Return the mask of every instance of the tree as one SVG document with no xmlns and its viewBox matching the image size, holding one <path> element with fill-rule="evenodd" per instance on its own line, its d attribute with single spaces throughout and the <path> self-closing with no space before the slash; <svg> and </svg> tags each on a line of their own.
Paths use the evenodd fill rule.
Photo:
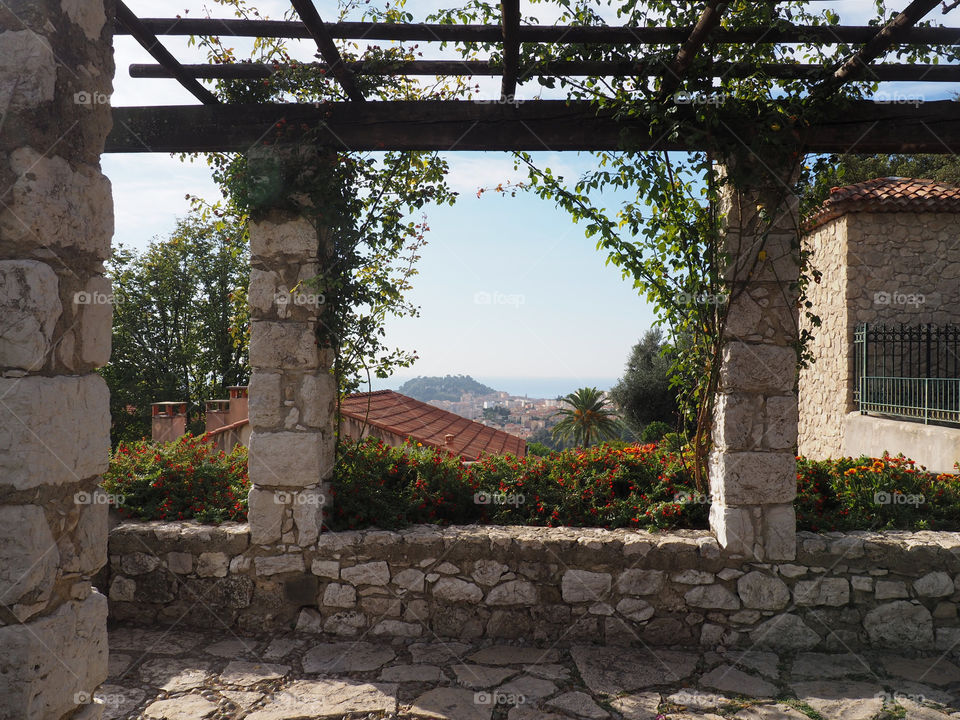
<svg viewBox="0 0 960 720">
<path fill-rule="evenodd" d="M 482 411 L 482 418 L 486 421 L 502 426 L 508 421 L 510 414 L 508 409 L 502 406 L 493 406 L 495 407 L 484 408 Z"/>
<path fill-rule="evenodd" d="M 570 437 L 578 446 L 588 446 L 597 440 L 618 438 L 620 431 L 620 426 L 609 406 L 609 401 L 596 387 L 582 388 L 566 396 L 561 400 L 570 407 L 559 410 L 556 414 L 562 418 L 553 429 L 554 437 L 565 439 Z"/>
<path fill-rule="evenodd" d="M 623 376 L 611 390 L 611 395 L 620 410 L 625 422 L 638 435 L 648 423 L 661 420 L 676 428 L 678 413 L 676 390 L 671 387 L 669 376 L 672 360 L 664 351 L 661 330 L 651 328 L 632 349 Z"/>
<path fill-rule="evenodd" d="M 199 431 L 204 400 L 224 397 L 227 386 L 246 384 L 249 376 L 247 361 L 247 311 L 245 289 L 250 279 L 246 229 L 243 223 L 193 215 L 179 221 L 170 239 L 153 241 L 141 254 L 119 246 L 106 266 L 113 285 L 114 310 L 111 361 L 100 370 L 111 392 L 112 442 L 141 439 L 150 435 L 150 403 L 162 401 L 188 401 L 191 429 Z"/>
</svg>

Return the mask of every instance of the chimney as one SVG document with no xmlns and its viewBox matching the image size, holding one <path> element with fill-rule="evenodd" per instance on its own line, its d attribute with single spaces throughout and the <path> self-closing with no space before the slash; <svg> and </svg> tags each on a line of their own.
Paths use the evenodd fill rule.
<svg viewBox="0 0 960 720">
<path fill-rule="evenodd" d="M 449 446 L 451 445 L 455 435 L 451 433 L 447 433 L 444 437 L 444 444 L 445 446 Z"/>
<path fill-rule="evenodd" d="M 152 416 L 151 431 L 151 439 L 156 442 L 168 442 L 176 440 L 184 435 L 186 431 L 187 409 L 187 404 L 182 402 L 158 402 L 151 405 Z"/>
<path fill-rule="evenodd" d="M 208 400 L 205 404 L 205 431 L 210 432 L 225 426 L 228 422 L 230 404 L 230 400 Z"/>
<path fill-rule="evenodd" d="M 229 408 L 225 424 L 231 424 L 248 419 L 248 386 L 228 386 L 229 400 Z"/>
</svg>

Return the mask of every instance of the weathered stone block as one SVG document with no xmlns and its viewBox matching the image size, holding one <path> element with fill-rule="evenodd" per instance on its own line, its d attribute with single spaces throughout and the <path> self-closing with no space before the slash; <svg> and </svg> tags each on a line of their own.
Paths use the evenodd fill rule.
<svg viewBox="0 0 960 720">
<path fill-rule="evenodd" d="M 209 553 L 201 553 L 198 559 L 196 572 L 199 577 L 226 577 L 230 559 L 225 553 L 219 552 L 211 552 Z"/>
<path fill-rule="evenodd" d="M 715 399 L 713 437 L 714 445 L 719 450 L 729 451 L 759 449 L 763 440 L 763 415 L 764 401 L 763 396 L 755 393 L 724 393 L 718 395 Z"/>
<path fill-rule="evenodd" d="M 315 486 L 328 477 L 333 468 L 333 450 L 327 436 L 317 433 L 285 432 L 255 432 L 251 435 L 249 453 L 249 475 L 252 484 L 261 487 L 300 487 Z"/>
<path fill-rule="evenodd" d="M 752 392 L 770 395 L 787 395 L 792 391 L 796 373 L 796 352 L 792 347 L 738 342 L 730 342 L 724 345 L 720 375 L 720 391 L 725 393 L 740 392 Z"/>
<path fill-rule="evenodd" d="M 863 623 L 871 644 L 878 647 L 901 648 L 916 648 L 921 649 L 931 647 L 934 641 L 933 624 L 932 617 L 929 611 L 921 605 L 915 605 L 907 601 L 900 600 L 876 607 L 865 615 Z"/>
<path fill-rule="evenodd" d="M 321 601 L 321 605 L 328 607 L 351 608 L 355 606 L 357 597 L 355 588 L 349 585 L 335 583 L 331 583 L 326 586 Z"/>
<path fill-rule="evenodd" d="M 281 387 L 282 374 L 278 372 L 270 372 L 257 370 L 251 373 L 248 389 L 249 400 L 248 405 L 249 422 L 254 431 L 277 428 L 282 424 L 284 415 L 283 398 Z"/>
<path fill-rule="evenodd" d="M 729 553 L 754 558 L 754 550 L 756 537 L 750 507 L 727 507 L 716 501 L 710 506 L 709 515 L 710 528 L 716 536 L 718 543 Z"/>
<path fill-rule="evenodd" d="M 732 610 L 738 610 L 741 606 L 740 600 L 722 584 L 696 586 L 684 594 L 684 598 L 690 606 L 701 608 Z"/>
<path fill-rule="evenodd" d="M 61 567 L 66 572 L 77 572 L 91 577 L 107 563 L 108 507 L 105 493 L 98 487 L 91 493 L 86 494 L 92 502 L 78 505 L 78 517 L 77 524 L 70 536 L 62 535 L 58 542 L 61 548 Z"/>
<path fill-rule="evenodd" d="M 88 478 L 105 472 L 108 465 L 110 419 L 109 414 L 109 394 L 104 380 L 98 374 L 78 377 L 46 377 L 0 378 L 0 397 L 4 398 L 0 410 L 0 487 L 12 485 L 15 490 L 31 489 L 45 484 L 56 485 L 75 482 L 77 478 Z"/>
<path fill-rule="evenodd" d="M 313 323 L 307 322 L 276 322 L 261 320 L 252 320 L 249 349 L 249 359 L 251 367 L 255 370 L 315 370 L 321 368 L 323 356 L 317 344 Z"/>
<path fill-rule="evenodd" d="M 293 511 L 293 520 L 297 535 L 297 544 L 302 547 L 306 547 L 315 544 L 318 538 L 323 518 L 323 511 L 326 498 L 319 488 L 308 488 L 294 494 Z"/>
<path fill-rule="evenodd" d="M 395 574 L 392 581 L 395 585 L 405 591 L 418 592 L 422 592 L 424 588 L 424 580 L 425 576 L 422 571 L 412 568 L 408 568 Z"/>
<path fill-rule="evenodd" d="M 27 604 L 44 602 L 49 599 L 56 578 L 60 555 L 45 517 L 43 509 L 36 505 L 0 505 L 0 603 L 10 606 L 22 602 Z"/>
<path fill-rule="evenodd" d="M 787 606 L 790 599 L 790 591 L 787 585 L 777 577 L 771 576 L 758 571 L 753 571 L 738 579 L 737 586 L 737 592 L 745 607 L 766 610 L 779 610 Z"/>
<path fill-rule="evenodd" d="M 499 606 L 518 605 L 529 605 L 537 602 L 538 594 L 536 587 L 530 582 L 517 580 L 513 580 L 494 587 L 487 595 L 485 601 L 487 605 Z"/>
<path fill-rule="evenodd" d="M 266 545 L 279 542 L 281 538 L 283 517 L 285 508 L 282 495 L 268 490 L 263 490 L 257 487 L 251 487 L 248 496 L 248 519 L 252 544 Z"/>
<path fill-rule="evenodd" d="M 332 427 L 337 391 L 335 379 L 331 373 L 321 373 L 314 375 L 305 375 L 301 381 L 299 403 L 301 410 L 301 423 L 309 427 L 322 428 Z"/>
<path fill-rule="evenodd" d="M 0 260 L 0 315 L 4 318 L 0 333 L 0 367 L 37 371 L 44 365 L 51 346 L 52 335 L 62 310 L 58 289 L 59 285 L 56 274 L 47 264 L 31 260 Z"/>
<path fill-rule="evenodd" d="M 456 602 L 477 603 L 483 598 L 483 592 L 477 585 L 460 579 L 449 577 L 442 577 L 432 586 L 432 594 L 434 598 L 448 602 Z"/>
<path fill-rule="evenodd" d="M 611 588 L 612 578 L 609 573 L 599 573 L 582 570 L 570 569 L 564 573 L 561 583 L 561 593 L 565 602 L 594 602 L 605 599 Z"/>
<path fill-rule="evenodd" d="M 758 648 L 782 651 L 809 650 L 817 646 L 821 640 L 820 636 L 802 621 L 801 617 L 791 614 L 781 614 L 773 617 L 756 628 L 750 635 L 752 641 Z"/>
<path fill-rule="evenodd" d="M 632 568 L 621 572 L 617 580 L 617 588 L 620 593 L 631 595 L 650 595 L 659 593 L 664 586 L 665 578 L 665 572 L 658 570 L 649 570 Z"/>
<path fill-rule="evenodd" d="M 798 402 L 796 397 L 792 395 L 767 397 L 764 404 L 763 425 L 763 446 L 770 449 L 792 450 L 796 446 L 799 420 L 798 413 Z"/>
<path fill-rule="evenodd" d="M 913 582 L 913 587 L 918 596 L 923 597 L 945 597 L 953 594 L 954 590 L 954 584 L 952 578 L 946 573 L 942 571 L 935 571 L 927 574 Z"/>
<path fill-rule="evenodd" d="M 284 256 L 298 263 L 317 256 L 319 244 L 318 231 L 306 218 L 290 215 L 281 222 L 273 221 L 280 218 L 251 221 L 249 230 L 251 253 L 255 260 L 285 259 L 280 256 Z"/>
<path fill-rule="evenodd" d="M 714 499 L 727 506 L 791 503 L 796 496 L 796 459 L 792 452 L 721 452 L 714 449 L 710 458 L 710 477 L 711 489 Z"/>
<path fill-rule="evenodd" d="M 370 585 L 379 586 L 386 585 L 390 579 L 390 573 L 388 564 L 383 561 L 370 562 L 342 569 L 340 575 L 344 581 L 354 585 Z"/>
<path fill-rule="evenodd" d="M 804 580 L 798 581 L 794 588 L 794 601 L 799 606 L 818 606 L 822 605 L 837 606 L 842 606 L 849 603 L 850 591 L 848 580 L 844 578 L 819 578 L 815 580 Z"/>
<path fill-rule="evenodd" d="M 761 507 L 762 519 L 762 548 L 757 552 L 763 559 L 769 561 L 779 561 L 794 560 L 796 556 L 796 518 L 794 506 L 790 502 L 777 505 L 765 505 Z"/>
<path fill-rule="evenodd" d="M 0 57 L 9 58 L 16 61 L 0 63 L 0 87 L 8 89 L 9 95 L 5 101 L 6 105 L 5 111 L 11 114 L 34 109 L 43 104 L 53 101 L 56 81 L 57 63 L 48 39 L 29 29 L 22 30 L 8 30 L 0 34 Z"/>
<path fill-rule="evenodd" d="M 290 572 L 303 572 L 305 568 L 302 554 L 287 554 L 276 556 L 256 557 L 254 560 L 254 565 L 257 575 L 262 576 L 266 576 Z"/>
</svg>

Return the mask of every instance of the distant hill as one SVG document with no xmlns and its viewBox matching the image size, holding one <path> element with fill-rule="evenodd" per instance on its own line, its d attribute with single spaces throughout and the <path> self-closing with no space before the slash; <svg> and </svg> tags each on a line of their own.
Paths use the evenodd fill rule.
<svg viewBox="0 0 960 720">
<path fill-rule="evenodd" d="M 476 381 L 472 377 L 463 375 L 448 375 L 444 377 L 437 376 L 431 377 L 418 377 L 407 381 L 400 386 L 399 392 L 424 402 L 429 402 L 434 400 L 459 401 L 464 394 L 484 395 L 496 393 L 494 389 Z"/>
</svg>

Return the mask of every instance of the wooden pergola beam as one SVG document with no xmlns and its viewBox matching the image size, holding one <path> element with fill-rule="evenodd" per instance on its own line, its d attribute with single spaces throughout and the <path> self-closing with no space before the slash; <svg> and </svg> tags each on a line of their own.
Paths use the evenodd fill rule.
<svg viewBox="0 0 960 720">
<path fill-rule="evenodd" d="M 710 34 L 719 24 L 723 13 L 727 6 L 726 0 L 709 0 L 693 29 L 674 59 L 663 74 L 658 95 L 661 100 L 673 95 L 682 83 L 688 70 Z"/>
<path fill-rule="evenodd" d="M 417 60 L 379 66 L 360 62 L 347 62 L 346 66 L 356 75 L 380 76 L 385 75 L 429 76 L 459 75 L 500 76 L 503 67 L 486 61 L 433 60 Z M 641 75 L 656 76 L 663 69 L 661 65 L 647 62 L 577 61 L 557 61 L 518 69 L 521 78 L 568 76 L 629 77 Z M 749 77 L 758 73 L 774 79 L 804 79 L 815 80 L 823 76 L 823 66 L 811 64 L 777 64 L 717 63 L 711 67 L 711 75 L 735 78 Z M 871 66 L 871 72 L 878 81 L 960 82 L 960 65 L 925 65 L 888 63 Z M 229 63 L 225 64 L 194 64 L 181 66 L 185 72 L 195 78 L 212 79 L 251 79 L 268 78 L 278 70 L 289 66 L 251 63 Z M 143 64 L 130 64 L 130 77 L 155 79 L 173 77 L 172 73 L 161 65 Z M 317 63 L 312 66 L 319 70 L 330 70 L 326 64 Z"/>
<path fill-rule="evenodd" d="M 861 48 L 835 70 L 819 85 L 813 91 L 819 94 L 828 94 L 847 82 L 858 79 L 868 71 L 870 63 L 879 57 L 908 33 L 919 20 L 939 5 L 939 0 L 914 0 L 899 15 L 889 22 Z"/>
<path fill-rule="evenodd" d="M 121 0 L 116 1 L 116 18 L 148 53 L 164 68 L 188 91 L 205 105 L 213 105 L 220 104 L 219 100 L 210 90 L 205 87 L 192 75 L 184 71 L 183 67 L 171 53 L 166 49 L 155 35 L 144 27 L 137 17 Z"/>
<path fill-rule="evenodd" d="M 502 39 L 503 65 L 501 87 L 501 101 L 508 102 L 515 97 L 518 79 L 520 47 L 519 33 L 521 16 L 519 0 L 501 0 L 501 17 Z"/>
<path fill-rule="evenodd" d="M 355 82 L 353 74 L 346 66 L 333 40 L 315 7 L 312 0 L 291 0 L 294 7 L 316 44 L 321 55 L 329 67 L 330 71 L 339 83 L 350 100 L 361 103 L 365 99 Z"/>
<path fill-rule="evenodd" d="M 302 125 L 311 132 L 311 141 L 340 150 L 362 151 L 379 150 L 618 150 L 628 138 L 632 149 L 701 150 L 696 140 L 702 134 L 681 132 L 664 134 L 643 119 L 617 120 L 611 112 L 600 112 L 589 102 L 531 101 L 513 105 L 451 101 L 384 102 L 229 106 L 174 106 L 113 109 L 114 126 L 106 142 L 106 152 L 246 152 L 259 144 L 295 141 Z M 784 138 L 809 152 L 864 153 L 960 153 L 960 115 L 956 101 L 936 101 L 912 106 L 859 102 L 838 107 L 834 116 L 818 118 L 815 124 Z M 720 123 L 732 142 L 748 145 L 756 137 L 747 124 L 733 119 Z M 297 129 L 285 136 L 276 126 L 282 121 L 281 127 Z M 716 108 L 717 118 L 727 118 L 724 108 Z"/>
<path fill-rule="evenodd" d="M 495 25 L 459 25 L 416 23 L 339 22 L 324 24 L 332 39 L 379 41 L 449 42 L 501 42 L 502 28 Z M 692 27 L 544 26 L 523 25 L 519 28 L 518 38 L 521 43 L 566 43 L 631 45 L 644 44 L 674 44 L 684 42 L 692 32 Z M 297 21 L 191 18 L 141 18 L 139 23 L 156 36 L 188 36 L 192 35 L 308 39 L 312 37 L 305 25 Z M 716 44 L 761 42 L 772 44 L 807 42 L 863 44 L 877 35 L 876 26 L 794 26 L 771 29 L 762 28 L 735 30 L 716 28 L 709 39 Z M 960 45 L 960 28 L 931 27 L 927 28 L 910 28 L 898 44 L 931 44 Z M 115 30 L 116 35 L 130 34 L 124 26 L 118 25 Z"/>
</svg>

